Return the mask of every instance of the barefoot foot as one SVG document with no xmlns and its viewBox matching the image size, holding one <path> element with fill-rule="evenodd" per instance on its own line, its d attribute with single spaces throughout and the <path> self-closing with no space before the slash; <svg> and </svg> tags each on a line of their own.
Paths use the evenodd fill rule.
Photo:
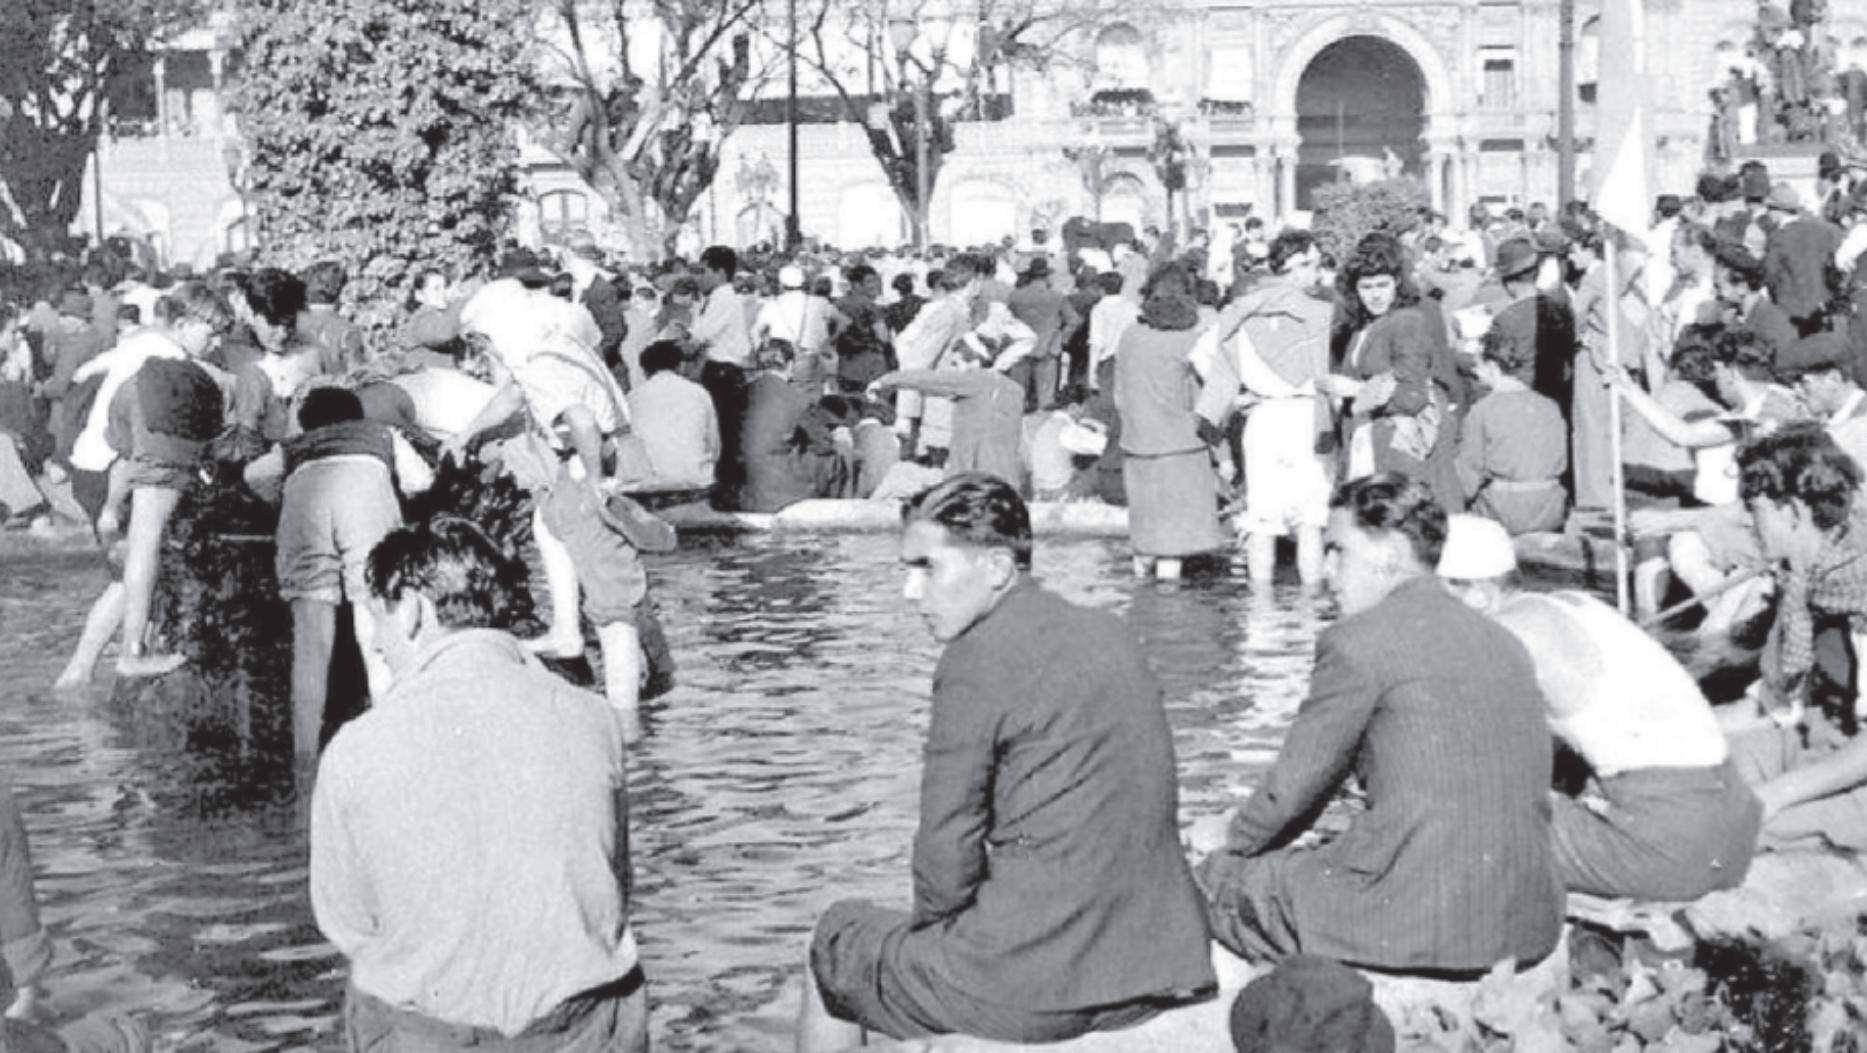
<svg viewBox="0 0 1867 1053">
<path fill-rule="evenodd" d="M 159 677 L 174 671 L 186 663 L 186 657 L 178 654 L 121 655 L 116 666 L 116 672 L 119 678 L 136 678 Z"/>
</svg>

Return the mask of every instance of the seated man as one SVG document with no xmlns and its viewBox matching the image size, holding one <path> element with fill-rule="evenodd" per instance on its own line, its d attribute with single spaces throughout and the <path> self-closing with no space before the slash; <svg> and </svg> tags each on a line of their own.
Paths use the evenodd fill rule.
<svg viewBox="0 0 1867 1053">
<path fill-rule="evenodd" d="M 1867 739 L 1858 735 L 1859 634 L 1867 629 L 1867 549 L 1851 519 L 1862 481 L 1861 468 L 1817 425 L 1791 426 L 1746 445 L 1739 453 L 1741 495 L 1753 514 L 1765 557 L 1779 569 L 1778 613 L 1761 661 L 1762 679 L 1748 698 L 1752 727 L 1732 730 L 1732 749 L 1740 771 L 1753 783 L 1762 802 L 1766 846 L 1815 839 L 1856 851 L 1867 849 Z"/>
<path fill-rule="evenodd" d="M 633 430 L 641 439 L 651 475 L 649 479 L 628 479 L 628 483 L 666 489 L 711 487 L 715 480 L 715 466 L 721 454 L 721 437 L 714 402 L 705 388 L 679 374 L 685 356 L 680 345 L 671 341 L 654 341 L 641 352 L 640 365 L 647 379 L 627 396 Z"/>
<path fill-rule="evenodd" d="M 378 648 L 390 671 L 392 686 L 376 706 L 338 731 L 323 756 L 312 802 L 310 892 L 318 927 L 350 962 L 344 1037 L 354 1050 L 646 1051 L 646 994 L 630 919 L 628 814 L 621 728 L 608 704 L 549 673 L 506 630 L 525 574 L 473 525 L 456 520 L 390 533 L 369 557 L 368 578 Z"/>
<path fill-rule="evenodd" d="M 1503 526 L 1487 518 L 1453 515 L 1438 572 L 1469 606 L 1493 617 L 1527 647 L 1549 707 L 1550 728 L 1587 763 L 1593 777 L 1589 794 L 1580 799 L 1560 794 L 1553 797 L 1552 842 L 1558 874 L 1567 890 L 1605 896 L 1680 901 L 1739 885 L 1747 872 L 1761 821 L 1760 803 L 1730 762 L 1726 739 L 1696 681 L 1655 638 L 1592 595 L 1575 589 L 1537 594 L 1520 590 L 1514 548 Z"/>
<path fill-rule="evenodd" d="M 1446 516 L 1424 485 L 1394 473 L 1382 473 L 1342 485 L 1331 500 L 1327 568 L 1344 616 L 1320 636 L 1311 687 L 1275 763 L 1249 802 L 1232 817 L 1225 843 L 1199 869 L 1216 939 L 1252 961 L 1312 953 L 1359 966 L 1448 977 L 1480 975 L 1507 958 L 1525 964 L 1544 958 L 1557 945 L 1564 902 L 1551 859 L 1549 787 L 1553 754 L 1531 657 L 1510 633 L 1462 605 L 1433 575 L 1445 540 Z M 1352 769 L 1360 775 L 1368 806 L 1341 835 L 1318 849 L 1292 848 Z"/>
<path fill-rule="evenodd" d="M 1069 604 L 1030 580 L 1031 533 L 1027 509 L 1011 484 L 977 472 L 946 479 L 904 506 L 906 593 L 946 648 L 936 671 L 913 862 L 914 907 L 910 914 L 852 901 L 832 905 L 813 936 L 797 1041 L 799 1051 L 837 1050 L 860 1042 L 863 1028 L 900 1038 L 959 1032 L 1005 1042 L 1050 1042 L 1135 1024 L 1215 986 L 1197 888 L 1177 848 L 1175 757 L 1158 687 L 1131 632 L 1116 618 Z"/>
</svg>

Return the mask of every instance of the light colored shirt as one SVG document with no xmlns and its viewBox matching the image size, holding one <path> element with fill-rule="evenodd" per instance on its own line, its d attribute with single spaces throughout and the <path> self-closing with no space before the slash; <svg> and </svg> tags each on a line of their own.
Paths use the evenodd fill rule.
<svg viewBox="0 0 1867 1053">
<path fill-rule="evenodd" d="M 710 292 L 704 299 L 691 328 L 692 338 L 712 360 L 742 366 L 747 366 L 752 350 L 750 334 L 746 327 L 746 311 L 742 299 L 729 284 L 722 284 Z"/>
<path fill-rule="evenodd" d="M 1645 768 L 1710 768 L 1724 763 L 1728 750 L 1725 738 L 1695 679 L 1653 637 L 1601 601 L 1583 593 L 1565 590 L 1544 594 L 1522 594 L 1503 607 L 1497 619 L 1524 643 L 1534 662 L 1539 687 L 1550 705 L 1550 727 L 1603 777 Z"/>
<path fill-rule="evenodd" d="M 655 373 L 627 396 L 634 431 L 642 439 L 655 481 L 707 486 L 714 482 L 714 472 L 721 446 L 715 407 L 706 389 L 671 370 Z"/>
<path fill-rule="evenodd" d="M 606 702 L 548 673 L 511 635 L 490 630 L 468 630 L 432 642 L 411 658 L 382 700 L 339 732 L 323 755 L 312 804 L 310 882 L 313 911 L 324 935 L 351 961 L 350 982 L 390 1005 L 447 1022 L 516 1034 L 570 997 L 628 975 L 638 954 L 628 918 L 627 810 L 620 722 Z"/>
<path fill-rule="evenodd" d="M 1138 304 L 1122 295 L 1106 295 L 1091 309 L 1089 343 L 1091 358 L 1089 374 L 1092 379 L 1101 363 L 1114 357 L 1123 335 L 1131 325 L 1138 320 L 1140 312 Z"/>
<path fill-rule="evenodd" d="M 83 428 L 75 442 L 71 456 L 72 465 L 84 471 L 99 472 L 108 470 L 118 455 L 106 439 L 110 406 L 120 388 L 135 376 L 145 362 L 153 358 L 182 359 L 187 357 L 186 351 L 160 330 L 143 329 L 127 337 L 114 348 L 99 355 L 83 365 L 74 375 L 74 382 L 83 380 L 100 368 L 105 372 Z"/>
<path fill-rule="evenodd" d="M 789 342 L 802 354 L 822 351 L 829 343 L 829 318 L 834 309 L 828 301 L 797 289 L 790 289 L 783 292 L 760 309 L 754 330 L 761 342 L 766 339 L 781 339 Z"/>
</svg>

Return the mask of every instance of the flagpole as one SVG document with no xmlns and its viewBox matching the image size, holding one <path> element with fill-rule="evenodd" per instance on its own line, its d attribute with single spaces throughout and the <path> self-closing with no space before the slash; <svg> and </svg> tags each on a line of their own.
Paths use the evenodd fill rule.
<svg viewBox="0 0 1867 1053">
<path fill-rule="evenodd" d="M 1630 613 L 1629 584 L 1630 573 L 1626 523 L 1627 509 L 1622 447 L 1622 407 L 1620 393 L 1610 391 L 1609 396 L 1609 422 L 1612 489 L 1613 540 L 1615 552 L 1615 578 L 1617 606 L 1623 617 Z M 1614 230 L 1604 231 L 1603 246 L 1606 291 L 1605 302 L 1608 355 L 1610 375 L 1618 374 L 1621 361 L 1621 282 L 1619 272 L 1619 244 Z"/>
</svg>

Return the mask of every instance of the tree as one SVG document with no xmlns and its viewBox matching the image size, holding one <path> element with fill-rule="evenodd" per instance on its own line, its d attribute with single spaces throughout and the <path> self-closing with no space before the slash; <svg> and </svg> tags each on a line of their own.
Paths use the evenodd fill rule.
<svg viewBox="0 0 1867 1053">
<path fill-rule="evenodd" d="M 1325 185 L 1315 191 L 1315 235 L 1324 252 L 1343 264 L 1352 256 L 1356 246 L 1367 234 L 1379 231 L 1398 236 L 1410 230 L 1418 221 L 1418 211 L 1429 203 L 1425 187 L 1414 179 L 1397 179 L 1365 183 L 1342 182 Z"/>
<path fill-rule="evenodd" d="M 534 89 L 523 36 L 512 31 L 529 13 L 525 0 L 248 0 L 241 28 L 246 73 L 234 99 L 250 148 L 252 202 L 259 226 L 260 261 L 296 268 L 320 259 L 337 259 L 353 276 L 345 296 L 360 306 L 359 319 L 377 327 L 392 319 L 394 303 L 417 268 L 440 265 L 468 274 L 485 270 L 507 230 L 517 185 L 516 126 Z"/>
<path fill-rule="evenodd" d="M 104 101 L 115 78 L 147 53 L 153 39 L 205 18 L 205 0 L 6 0 L 0 20 L 0 235 L 36 245 L 50 244 L 71 228 L 80 207 L 85 165 L 97 146 L 105 118 Z"/>
<path fill-rule="evenodd" d="M 800 28 L 800 56 L 839 100 L 845 119 L 860 126 L 894 193 L 924 242 L 929 206 L 947 155 L 956 148 L 955 124 L 1001 116 L 1000 79 L 1019 69 L 1042 70 L 1059 65 L 1089 65 L 1087 36 L 1111 18 L 1165 17 L 1180 6 L 1175 0 L 976 0 L 960 8 L 948 0 L 813 0 L 810 16 Z M 922 181 L 917 170 L 921 128 L 915 95 L 924 91 L 927 202 L 920 200 Z M 767 26 L 768 37 L 780 50 L 788 46 L 780 26 Z M 895 50 L 896 33 L 914 38 L 908 47 Z"/>
<path fill-rule="evenodd" d="M 541 144 L 566 160 L 607 203 L 624 228 L 633 250 L 644 257 L 669 251 L 697 200 L 717 176 L 722 144 L 744 117 L 747 95 L 767 71 L 753 60 L 752 36 L 764 16 L 764 0 L 610 0 L 605 4 L 581 0 L 544 0 L 540 30 L 547 75 L 559 83 L 529 121 Z"/>
</svg>

